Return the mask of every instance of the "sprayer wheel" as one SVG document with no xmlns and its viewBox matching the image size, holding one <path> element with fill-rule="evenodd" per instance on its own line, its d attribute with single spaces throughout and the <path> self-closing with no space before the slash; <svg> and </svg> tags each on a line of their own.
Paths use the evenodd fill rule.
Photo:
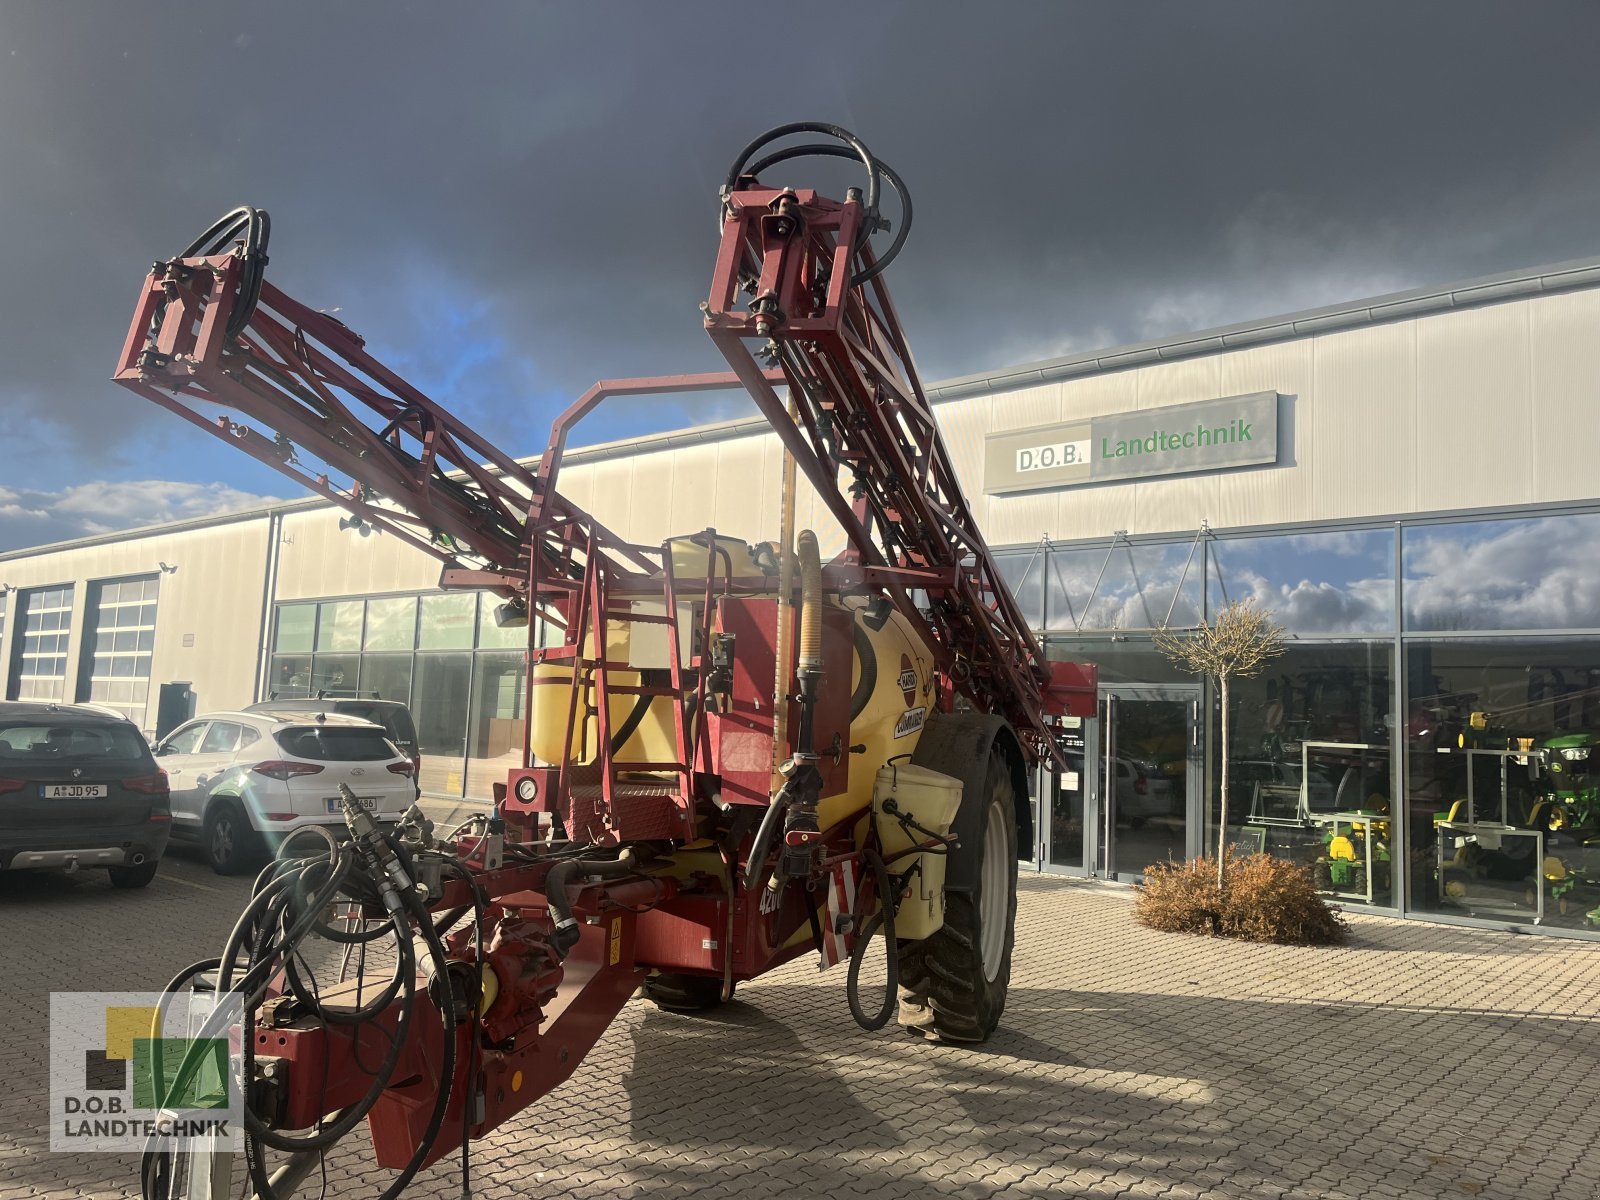
<svg viewBox="0 0 1600 1200">
<path fill-rule="evenodd" d="M 985 1041 L 997 1026 L 1005 1007 L 1013 947 L 1017 877 L 1017 837 L 1014 790 L 1008 764 L 998 749 L 990 753 L 980 844 L 962 847 L 957 853 L 981 857 L 976 889 L 971 893 L 947 892 L 945 922 L 941 929 L 920 942 L 901 944 L 898 964 L 901 980 L 899 1021 L 911 1032 L 929 1039 L 971 1043 Z"/>
<path fill-rule="evenodd" d="M 689 1013 L 706 1011 L 722 1005 L 722 980 L 717 977 L 672 973 L 657 973 L 647 977 L 642 987 L 645 996 L 663 1010 Z"/>
</svg>

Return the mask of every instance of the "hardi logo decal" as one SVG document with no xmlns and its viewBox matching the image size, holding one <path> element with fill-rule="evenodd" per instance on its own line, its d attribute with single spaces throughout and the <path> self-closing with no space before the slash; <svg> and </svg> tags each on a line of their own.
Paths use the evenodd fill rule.
<svg viewBox="0 0 1600 1200">
<path fill-rule="evenodd" d="M 917 686 L 917 677 L 908 655 L 902 653 L 900 661 L 900 669 L 897 684 L 903 695 L 905 703 L 908 708 L 915 703 Z"/>
</svg>

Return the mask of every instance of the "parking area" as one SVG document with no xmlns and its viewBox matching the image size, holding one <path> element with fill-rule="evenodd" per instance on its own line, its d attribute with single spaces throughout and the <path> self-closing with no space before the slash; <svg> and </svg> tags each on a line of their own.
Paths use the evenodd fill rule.
<svg viewBox="0 0 1600 1200">
<path fill-rule="evenodd" d="M 1600 1189 L 1600 945 L 1359 917 L 1351 946 L 1326 951 L 1238 945 L 1149 932 L 1133 924 L 1126 891 L 1025 876 L 1010 1005 L 997 1037 L 979 1049 L 931 1046 L 855 1028 L 845 1007 L 841 971 L 821 975 L 805 960 L 741 989 L 737 1001 L 707 1019 L 662 1014 L 644 1000 L 633 1001 L 570 1082 L 476 1147 L 473 1195 L 481 1197 L 1210 1197 L 1594 1199 Z M 159 988 L 179 967 L 215 951 L 233 921 L 249 883 L 211 874 L 191 851 L 176 851 L 146 892 L 114 892 L 99 874 L 0 877 L 0 1014 L 0 1199 L 137 1196 L 131 1157 L 50 1155 L 44 1122 L 49 991 Z M 386 1183 L 353 1137 L 328 1161 L 327 1196 L 376 1196 Z M 421 1176 L 408 1195 L 460 1196 L 459 1162 Z M 324 1186 L 315 1174 L 303 1195 L 316 1197 Z"/>
</svg>

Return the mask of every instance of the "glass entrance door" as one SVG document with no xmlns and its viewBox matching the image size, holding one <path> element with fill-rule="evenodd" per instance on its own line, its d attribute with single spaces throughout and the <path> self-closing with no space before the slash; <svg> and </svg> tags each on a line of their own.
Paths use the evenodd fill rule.
<svg viewBox="0 0 1600 1200">
<path fill-rule="evenodd" d="M 1199 733 L 1199 686 L 1125 687 L 1102 691 L 1095 748 L 1099 775 L 1093 793 L 1092 845 L 1088 848 L 1093 874 L 1107 878 L 1131 880 L 1141 877 L 1150 864 L 1182 860 L 1198 852 L 1199 803 L 1202 792 L 1202 754 Z"/>
<path fill-rule="evenodd" d="M 1090 750 L 1090 732 L 1095 722 L 1068 717 L 1060 743 L 1066 767 L 1050 762 L 1043 764 L 1038 774 L 1038 792 L 1041 798 L 1036 811 L 1040 865 L 1046 871 L 1080 874 L 1085 873 L 1089 799 L 1093 787 L 1095 756 Z"/>
</svg>

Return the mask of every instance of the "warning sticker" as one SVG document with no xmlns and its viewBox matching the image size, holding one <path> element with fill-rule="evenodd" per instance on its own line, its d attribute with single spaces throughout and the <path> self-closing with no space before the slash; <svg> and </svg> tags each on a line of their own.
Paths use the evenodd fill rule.
<svg viewBox="0 0 1600 1200">
<path fill-rule="evenodd" d="M 621 955 L 622 935 L 622 918 L 619 916 L 612 919 L 609 938 L 609 965 L 615 966 L 619 963 Z"/>
</svg>

